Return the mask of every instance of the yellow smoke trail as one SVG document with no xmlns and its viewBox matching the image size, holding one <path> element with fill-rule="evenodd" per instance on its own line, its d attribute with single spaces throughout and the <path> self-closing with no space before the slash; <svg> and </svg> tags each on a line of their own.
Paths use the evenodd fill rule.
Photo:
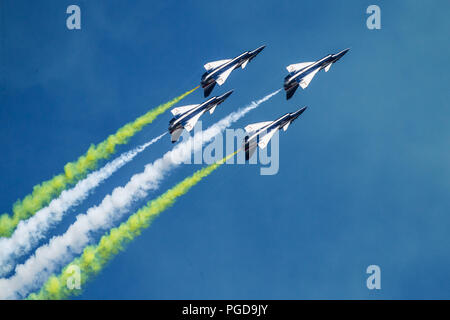
<svg viewBox="0 0 450 320">
<path fill-rule="evenodd" d="M 67 186 L 75 183 L 86 176 L 87 173 L 95 168 L 99 161 L 107 158 L 115 152 L 116 146 L 127 143 L 129 139 L 141 130 L 144 126 L 150 124 L 158 116 L 198 88 L 197 87 L 184 93 L 170 101 L 160 105 L 133 121 L 120 128 L 116 133 L 111 135 L 105 140 L 97 145 L 91 145 L 86 153 L 79 157 L 77 161 L 67 163 L 64 167 L 64 172 L 55 176 L 51 179 L 44 182 L 33 187 L 33 191 L 23 199 L 16 202 L 13 206 L 13 214 L 11 216 L 6 213 L 0 216 L 0 237 L 9 237 L 12 233 L 17 225 L 20 221 L 28 218 L 51 201 L 54 197 L 59 195 Z"/>
<path fill-rule="evenodd" d="M 42 287 L 39 292 L 30 294 L 27 299 L 39 300 L 58 299 L 64 299 L 74 294 L 80 294 L 81 290 L 70 290 L 67 284 L 73 275 L 74 266 L 79 267 L 81 278 L 81 284 L 85 283 L 104 268 L 104 267 L 119 251 L 123 250 L 125 244 L 131 241 L 141 234 L 142 231 L 149 226 L 153 219 L 169 207 L 181 196 L 188 192 L 190 189 L 224 163 L 228 159 L 235 155 L 237 151 L 217 162 L 204 168 L 199 170 L 176 185 L 154 200 L 149 202 L 130 217 L 118 227 L 112 229 L 100 239 L 99 243 L 95 246 L 87 246 L 84 250 L 81 256 L 75 259 L 63 269 L 59 275 L 52 275 Z"/>
</svg>

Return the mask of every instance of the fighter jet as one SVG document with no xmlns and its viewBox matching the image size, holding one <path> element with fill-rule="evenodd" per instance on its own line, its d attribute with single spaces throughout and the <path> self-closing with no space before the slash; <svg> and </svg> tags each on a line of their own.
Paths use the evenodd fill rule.
<svg viewBox="0 0 450 320">
<path fill-rule="evenodd" d="M 245 131 L 250 134 L 245 137 L 243 147 L 245 151 L 245 159 L 248 160 L 251 158 L 258 145 L 262 150 L 267 146 L 270 140 L 276 132 L 282 128 L 285 132 L 291 123 L 301 115 L 305 111 L 307 107 L 301 107 L 297 112 L 288 113 L 277 119 L 273 121 L 263 122 L 251 124 L 246 126 Z"/>
<path fill-rule="evenodd" d="M 299 86 L 300 85 L 304 89 L 308 86 L 312 79 L 320 70 L 325 69 L 325 73 L 330 69 L 331 65 L 337 61 L 349 51 L 349 48 L 335 54 L 331 54 L 326 56 L 321 59 L 314 62 L 305 62 L 296 64 L 292 64 L 286 67 L 286 68 L 289 73 L 284 80 L 284 88 L 286 92 L 286 97 L 288 101 L 293 95 Z"/>
<path fill-rule="evenodd" d="M 221 60 L 210 62 L 204 65 L 204 67 L 206 70 L 201 79 L 201 85 L 204 90 L 204 97 L 208 97 L 211 92 L 216 84 L 222 85 L 226 80 L 234 69 L 240 68 L 244 69 L 248 63 L 250 61 L 263 50 L 266 46 L 262 46 L 252 51 L 247 51 L 236 57 L 232 59 Z"/>
<path fill-rule="evenodd" d="M 184 128 L 189 132 L 192 130 L 199 119 L 204 113 L 208 111 L 212 114 L 217 106 L 226 100 L 233 92 L 232 90 L 220 96 L 213 97 L 206 101 L 201 104 L 197 104 L 178 107 L 171 110 L 171 113 L 175 116 L 170 120 L 168 129 L 171 136 L 171 140 L 174 144 L 179 138 Z"/>
</svg>

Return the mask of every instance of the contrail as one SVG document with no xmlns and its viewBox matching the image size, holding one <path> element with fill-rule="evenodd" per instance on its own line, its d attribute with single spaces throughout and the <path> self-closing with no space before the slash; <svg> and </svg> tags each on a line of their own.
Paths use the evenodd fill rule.
<svg viewBox="0 0 450 320">
<path fill-rule="evenodd" d="M 72 270 L 74 266 L 79 268 L 81 278 L 80 285 L 84 284 L 101 271 L 104 267 L 119 251 L 124 250 L 124 246 L 133 240 L 142 233 L 160 213 L 168 208 L 181 196 L 185 194 L 194 186 L 224 163 L 228 159 L 236 154 L 238 150 L 223 159 L 211 165 L 199 170 L 176 185 L 154 200 L 150 201 L 116 228 L 113 228 L 101 238 L 97 245 L 85 247 L 81 256 L 75 259 L 63 269 L 59 275 L 52 275 L 37 293 L 29 294 L 28 299 L 46 300 L 53 299 L 65 299 L 74 294 L 81 294 L 80 290 L 71 290 L 67 285 L 68 281 L 72 276 Z"/>
<path fill-rule="evenodd" d="M 20 222 L 10 238 L 0 238 L 0 276 L 3 276 L 12 270 L 14 264 L 14 260 L 25 254 L 35 246 L 44 236 L 49 229 L 61 220 L 69 208 L 77 205 L 87 197 L 92 190 L 109 177 L 116 171 L 132 160 L 149 146 L 161 139 L 166 133 L 163 134 L 144 144 L 130 151 L 124 153 L 117 158 L 98 170 L 89 174 L 86 178 L 80 181 L 71 189 L 63 191 L 58 198 L 52 200 L 48 206 L 40 210 L 33 216 L 27 220 Z"/>
<path fill-rule="evenodd" d="M 20 221 L 28 218 L 40 209 L 47 205 L 53 198 L 57 196 L 69 185 L 71 185 L 84 178 L 88 172 L 94 169 L 100 160 L 106 159 L 115 152 L 116 146 L 127 143 L 130 138 L 140 131 L 145 126 L 151 123 L 158 116 L 198 88 L 198 86 L 188 91 L 168 102 L 160 105 L 133 121 L 120 128 L 116 133 L 111 135 L 105 140 L 97 145 L 91 145 L 86 153 L 79 157 L 77 161 L 67 163 L 64 167 L 64 172 L 55 176 L 51 179 L 43 182 L 33 187 L 33 192 L 21 200 L 18 200 L 13 206 L 13 214 L 11 216 L 6 213 L 0 216 L 0 237 L 9 237 L 13 232 Z"/>
<path fill-rule="evenodd" d="M 7 279 L 0 279 L 0 299 L 14 299 L 26 296 L 32 290 L 40 286 L 52 272 L 72 259 L 74 255 L 80 254 L 85 246 L 92 241 L 92 233 L 101 230 L 106 230 L 112 227 L 115 222 L 128 212 L 129 208 L 133 203 L 146 197 L 149 191 L 158 188 L 161 181 L 168 172 L 190 158 L 191 153 L 201 149 L 204 143 L 211 141 L 214 137 L 250 111 L 277 94 L 281 90 L 277 90 L 244 108 L 232 113 L 205 130 L 196 134 L 167 152 L 163 157 L 146 166 L 142 173 L 135 174 L 125 186 L 115 188 L 111 194 L 106 196 L 98 206 L 91 207 L 86 213 L 77 216 L 77 221 L 71 225 L 63 235 L 52 238 L 48 244 L 40 247 L 35 252 L 24 264 L 17 265 L 13 276 Z"/>
</svg>

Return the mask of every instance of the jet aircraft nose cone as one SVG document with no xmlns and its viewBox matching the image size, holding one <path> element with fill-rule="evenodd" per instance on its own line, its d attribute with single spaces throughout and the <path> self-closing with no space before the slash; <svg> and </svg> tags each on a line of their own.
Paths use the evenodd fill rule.
<svg viewBox="0 0 450 320">
<path fill-rule="evenodd" d="M 341 57 L 345 55 L 350 49 L 351 48 L 348 48 L 338 53 L 337 56 Z"/>
<path fill-rule="evenodd" d="M 351 48 L 346 48 L 348 49 L 343 50 L 340 52 L 336 54 L 332 55 L 334 59 L 333 63 L 334 63 L 341 59 L 350 49 Z"/>
<path fill-rule="evenodd" d="M 229 91 L 224 94 L 223 94 L 221 98 L 225 100 L 226 99 L 235 91 L 233 90 L 231 90 Z"/>
<path fill-rule="evenodd" d="M 304 107 L 303 107 L 295 113 L 297 113 L 297 116 L 301 115 L 307 108 L 306 106 Z"/>
<path fill-rule="evenodd" d="M 254 57 L 260 53 L 266 46 L 267 45 L 264 45 L 250 52 L 250 54 Z"/>
<path fill-rule="evenodd" d="M 260 47 L 255 50 L 254 51 L 255 54 L 259 54 L 266 46 L 267 45 L 264 45 Z"/>
</svg>

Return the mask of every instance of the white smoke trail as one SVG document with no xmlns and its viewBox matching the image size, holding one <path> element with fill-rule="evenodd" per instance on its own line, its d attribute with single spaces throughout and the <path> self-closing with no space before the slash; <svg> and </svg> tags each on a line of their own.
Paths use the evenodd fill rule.
<svg viewBox="0 0 450 320">
<path fill-rule="evenodd" d="M 125 186 L 115 188 L 111 194 L 106 196 L 98 206 L 91 207 L 86 214 L 77 215 L 77 221 L 71 225 L 63 235 L 52 238 L 48 244 L 40 247 L 24 264 L 16 266 L 16 273 L 8 279 L 0 279 L 0 299 L 15 299 L 24 297 L 31 291 L 43 284 L 49 275 L 68 262 L 76 255 L 80 254 L 83 248 L 92 241 L 92 232 L 108 229 L 127 212 L 132 203 L 147 196 L 148 192 L 157 188 L 167 172 L 180 164 L 191 156 L 191 152 L 199 150 L 202 146 L 250 111 L 277 94 L 281 90 L 278 90 L 244 108 L 230 114 L 204 131 L 199 133 L 179 144 L 161 158 L 146 166 L 143 172 L 133 176 Z"/>
<path fill-rule="evenodd" d="M 29 252 L 45 235 L 47 231 L 61 220 L 68 209 L 81 203 L 89 194 L 94 189 L 113 174 L 113 173 L 132 160 L 149 146 L 159 140 L 168 133 L 163 134 L 144 144 L 130 151 L 124 153 L 98 170 L 89 174 L 86 178 L 80 181 L 71 189 L 63 191 L 58 198 L 51 201 L 47 207 L 41 209 L 33 216 L 27 220 L 21 221 L 10 238 L 0 238 L 0 276 L 3 276 L 12 270 L 14 266 L 14 261 L 19 257 Z"/>
</svg>

